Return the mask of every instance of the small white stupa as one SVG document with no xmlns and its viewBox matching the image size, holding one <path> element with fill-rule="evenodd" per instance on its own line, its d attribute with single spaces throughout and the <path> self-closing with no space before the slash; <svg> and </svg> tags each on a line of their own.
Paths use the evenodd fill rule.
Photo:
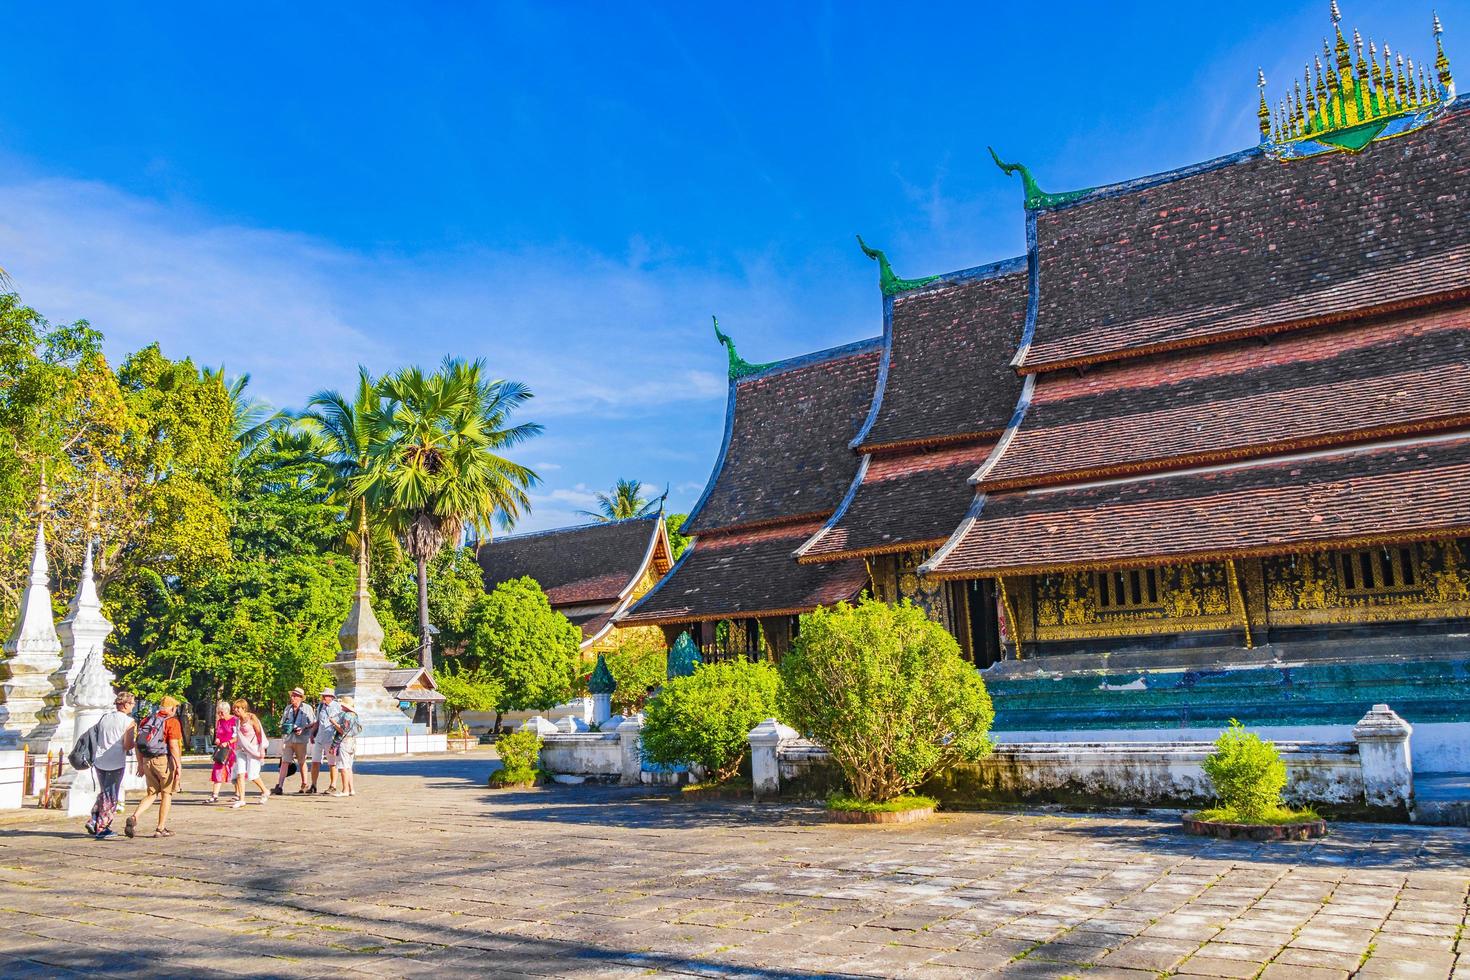
<svg viewBox="0 0 1470 980">
<path fill-rule="evenodd" d="M 99 646 L 88 653 L 65 697 L 72 729 L 68 741 L 71 745 L 114 708 L 113 674 L 103 664 L 103 649 Z M 69 817 L 90 814 L 99 789 L 94 769 L 75 771 L 68 764 L 61 778 L 52 784 L 48 804 L 64 810 Z"/>
<path fill-rule="evenodd" d="M 58 630 L 63 650 L 61 666 L 53 677 L 54 684 L 70 694 L 79 676 L 83 664 L 94 651 L 101 655 L 106 640 L 113 630 L 113 624 L 104 616 L 93 573 L 93 557 L 100 525 L 95 490 L 88 523 L 88 541 L 77 591 Z M 49 749 L 69 752 L 83 728 L 74 730 L 72 697 L 64 696 L 57 710 L 54 730 L 50 739 Z M 49 710 L 43 713 L 43 721 L 49 720 Z"/>
<path fill-rule="evenodd" d="M 55 713 L 60 705 L 62 690 L 56 685 L 55 676 L 62 664 L 62 647 L 52 616 L 44 522 L 48 503 L 48 495 L 43 474 L 39 498 L 37 531 L 28 582 L 21 599 L 18 618 L 11 636 L 4 646 L 4 660 L 0 667 L 0 730 L 8 742 L 21 744 L 34 753 L 45 753 L 55 728 Z"/>
</svg>

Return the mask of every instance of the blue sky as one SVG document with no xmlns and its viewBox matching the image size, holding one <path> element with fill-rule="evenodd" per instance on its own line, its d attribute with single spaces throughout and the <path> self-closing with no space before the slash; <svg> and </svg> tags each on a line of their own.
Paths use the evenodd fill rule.
<svg viewBox="0 0 1470 980">
<path fill-rule="evenodd" d="M 6 13 L 7 50 L 0 71 L 0 258 L 25 298 L 55 320 L 86 317 L 106 333 L 115 356 L 158 338 L 167 353 L 252 374 L 255 391 L 279 405 L 297 406 L 315 389 L 350 386 L 359 362 L 377 372 L 450 354 L 487 358 L 493 374 L 526 380 L 538 395 L 525 414 L 547 428 L 519 457 L 543 474 L 527 530 L 565 524 L 618 476 L 669 486 L 677 510 L 696 499 L 715 459 L 724 412 L 724 360 L 708 325 L 713 312 L 749 360 L 766 361 L 878 334 L 882 326 L 875 268 L 855 246 L 854 232 L 888 251 L 900 276 L 917 276 L 980 265 L 1023 251 L 1020 188 L 989 163 L 986 145 L 1028 164 L 1045 190 L 1067 190 L 1169 169 L 1254 144 L 1257 65 L 1278 83 L 1297 76 L 1330 27 L 1326 2 L 1181 4 L 1154 0 L 1136 4 L 953 4 L 540 4 L 116 5 L 18 5 Z M 1343 1 L 1345 23 L 1407 55 L 1433 61 L 1429 3 Z M 1470 1 L 1439 2 L 1451 63 L 1470 57 Z"/>
</svg>

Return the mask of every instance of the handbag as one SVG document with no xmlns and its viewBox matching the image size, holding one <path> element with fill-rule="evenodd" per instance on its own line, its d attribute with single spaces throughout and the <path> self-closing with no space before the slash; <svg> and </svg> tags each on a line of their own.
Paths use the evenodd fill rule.
<svg viewBox="0 0 1470 980">
<path fill-rule="evenodd" d="M 223 744 L 217 744 L 214 749 L 212 755 L 212 762 L 217 765 L 222 765 L 228 760 L 230 752 L 230 746 Z"/>
</svg>

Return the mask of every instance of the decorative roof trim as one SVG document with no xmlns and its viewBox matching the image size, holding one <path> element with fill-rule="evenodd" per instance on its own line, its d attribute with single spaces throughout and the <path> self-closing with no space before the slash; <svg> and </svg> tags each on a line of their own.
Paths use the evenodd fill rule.
<svg viewBox="0 0 1470 980">
<path fill-rule="evenodd" d="M 536 537 L 541 537 L 620 524 L 634 523 L 640 521 L 655 521 L 661 519 L 652 514 L 606 521 L 593 521 L 577 525 L 572 525 L 535 531 L 507 534 L 502 537 L 480 542 L 476 550 L 493 547 L 500 543 L 525 540 Z"/>
<path fill-rule="evenodd" d="M 661 541 L 666 552 L 671 555 L 671 548 L 668 542 L 666 524 L 660 516 L 655 522 L 655 528 L 639 567 L 623 590 L 619 593 L 618 598 L 620 604 L 628 598 L 646 573 Z"/>
<path fill-rule="evenodd" d="M 749 611 L 744 610 L 713 613 L 670 615 L 618 624 L 625 627 L 654 625 L 658 626 L 740 619 L 762 619 L 783 616 L 796 616 L 809 613 L 820 607 L 817 603 L 803 606 Z"/>
<path fill-rule="evenodd" d="M 733 380 L 756 374 L 772 366 L 770 363 L 754 364 L 746 361 L 737 354 L 735 345 L 732 339 L 721 331 L 719 327 L 717 316 L 711 316 L 717 341 L 726 347 L 728 356 L 728 377 Z"/>
<path fill-rule="evenodd" d="M 665 584 L 673 578 L 683 564 L 690 558 L 698 544 L 698 538 L 687 545 L 684 551 L 668 572 L 647 592 L 630 606 L 622 611 L 614 613 L 609 622 L 609 626 L 622 626 L 625 618 L 636 615 L 638 608 L 658 593 Z"/>
<path fill-rule="evenodd" d="M 986 500 L 986 493 L 980 492 L 976 496 L 962 521 L 944 544 L 926 561 L 918 567 L 917 573 L 922 576 L 937 576 L 934 571 L 953 551 L 967 535 L 983 513 Z"/>
<path fill-rule="evenodd" d="M 1060 206 L 1085 196 L 1092 192 L 1091 188 L 1059 193 L 1048 193 L 1041 190 L 1027 167 L 1019 163 L 1006 163 L 1001 160 L 993 147 L 988 147 L 989 152 L 997 166 L 1008 176 L 1019 173 L 1022 179 L 1025 196 L 1024 205 L 1027 210 L 1035 210 Z"/>
<path fill-rule="evenodd" d="M 797 559 L 800 564 L 820 564 L 843 560 L 881 556 L 891 554 L 909 552 L 934 547 L 941 547 L 949 540 L 945 536 L 890 544 L 861 549 L 848 550 L 817 555 L 803 555 Z"/>
<path fill-rule="evenodd" d="M 865 454 L 861 459 L 857 472 L 846 493 L 826 523 L 791 553 L 792 558 L 799 561 L 813 547 L 840 521 L 855 498 L 864 480 L 871 461 L 871 454 Z"/>
<path fill-rule="evenodd" d="M 883 455 L 900 451 L 917 449 L 940 448 L 959 443 L 995 439 L 1005 432 L 1003 428 L 973 432 L 966 432 L 940 436 L 923 437 L 882 443 L 865 444 L 858 449 L 863 452 L 878 455 Z"/>
<path fill-rule="evenodd" d="M 695 536 L 712 540 L 736 534 L 777 529 L 791 525 L 804 524 L 826 520 L 832 512 L 824 510 L 799 514 L 786 517 L 773 518 L 728 525 L 700 532 Z"/>
<path fill-rule="evenodd" d="M 863 441 L 876 423 L 886 387 L 892 352 L 894 299 L 885 295 L 883 306 L 883 333 L 880 339 L 883 351 L 879 366 L 874 395 L 869 412 L 858 432 L 849 443 L 849 447 L 862 453 L 878 447 L 867 447 Z M 998 278 L 1020 271 L 1028 261 L 1026 256 L 1019 256 L 938 276 L 925 286 L 913 291 L 915 295 L 932 292 L 958 285 Z M 903 443 L 884 444 L 898 447 Z"/>
<path fill-rule="evenodd" d="M 1371 547 L 1383 544 L 1407 543 L 1449 539 L 1470 536 L 1470 523 L 1461 526 L 1414 532 L 1395 532 L 1372 535 L 1358 535 L 1335 538 L 1329 536 L 1291 543 L 1154 555 L 1144 555 L 1109 561 L 1076 562 L 1045 565 L 1025 565 L 988 568 L 982 571 L 959 570 L 941 571 L 936 565 L 941 561 L 939 554 L 919 568 L 920 573 L 936 580 L 966 580 L 1082 571 L 1142 568 L 1238 558 L 1264 557 L 1273 555 L 1310 553 L 1328 549 Z"/>
<path fill-rule="evenodd" d="M 856 236 L 860 247 L 866 256 L 878 262 L 880 271 L 880 289 L 883 295 L 887 297 L 918 288 L 933 282 L 940 278 L 938 275 L 912 279 L 903 279 L 896 276 L 886 255 L 882 250 L 871 248 L 865 244 L 860 234 Z"/>
</svg>

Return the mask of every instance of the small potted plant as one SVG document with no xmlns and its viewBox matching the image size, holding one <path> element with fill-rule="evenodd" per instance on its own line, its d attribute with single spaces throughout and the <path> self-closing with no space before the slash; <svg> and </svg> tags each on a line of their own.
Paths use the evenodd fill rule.
<svg viewBox="0 0 1470 980">
<path fill-rule="evenodd" d="M 1218 806 L 1184 815 L 1183 826 L 1187 833 L 1231 839 L 1270 840 L 1302 840 L 1326 835 L 1326 823 L 1311 809 L 1290 809 L 1285 804 L 1281 795 L 1286 783 L 1286 768 L 1275 745 L 1246 730 L 1238 721 L 1232 719 L 1230 726 L 1215 742 L 1215 752 L 1205 759 L 1202 766 L 1215 791 Z"/>
<path fill-rule="evenodd" d="M 496 742 L 496 748 L 503 766 L 490 774 L 488 784 L 494 788 L 529 788 L 535 786 L 539 771 L 539 753 L 541 738 L 534 730 L 526 729 L 501 736 Z"/>
</svg>

